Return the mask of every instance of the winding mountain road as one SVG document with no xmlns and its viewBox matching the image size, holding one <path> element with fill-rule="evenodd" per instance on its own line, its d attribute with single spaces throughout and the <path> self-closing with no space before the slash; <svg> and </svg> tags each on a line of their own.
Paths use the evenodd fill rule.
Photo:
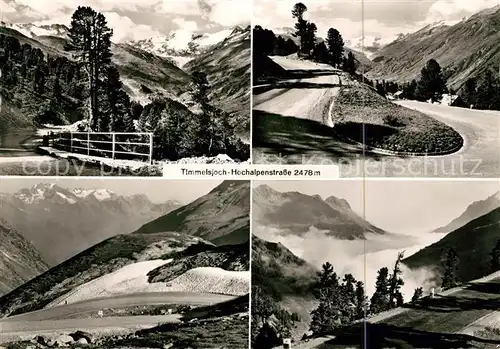
<svg viewBox="0 0 500 349">
<path fill-rule="evenodd" d="M 144 293 L 105 298 L 94 299 L 62 306 L 53 307 L 5 318 L 0 320 L 0 343 L 32 337 L 41 333 L 57 333 L 74 331 L 83 329 L 87 330 L 126 329 L 144 327 L 152 327 L 164 322 L 180 322 L 181 315 L 143 316 L 129 316 L 94 318 L 71 318 L 73 317 L 97 312 L 101 310 L 113 308 L 120 309 L 127 307 L 151 305 L 172 304 L 199 305 L 211 305 L 238 298 L 233 296 L 214 294 L 187 292 L 158 292 L 156 293 Z"/>
<path fill-rule="evenodd" d="M 461 134 L 465 141 L 463 148 L 456 153 L 444 156 L 408 157 L 384 154 L 366 150 L 360 145 L 347 143 L 336 136 L 332 129 L 329 114 L 341 84 L 346 85 L 355 83 L 339 72 L 311 62 L 282 57 L 269 57 L 275 62 L 288 71 L 289 75 L 297 78 L 276 83 L 274 87 L 254 87 L 253 106 L 253 116 L 254 132 L 253 147 L 254 163 L 259 164 L 273 163 L 288 164 L 336 164 L 340 166 L 340 177 L 498 177 L 500 173 L 500 112 L 474 110 L 410 101 L 398 101 L 397 103 L 407 108 L 418 110 L 452 127 Z"/>
</svg>

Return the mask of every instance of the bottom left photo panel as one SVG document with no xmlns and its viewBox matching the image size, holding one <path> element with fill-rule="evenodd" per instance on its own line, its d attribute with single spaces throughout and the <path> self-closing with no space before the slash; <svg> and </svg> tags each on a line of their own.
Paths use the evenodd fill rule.
<svg viewBox="0 0 500 349">
<path fill-rule="evenodd" d="M 39 178 L 2 178 L 0 182 L 0 347 L 21 349 L 53 347 L 106 348 L 249 348 L 250 238 L 250 181 L 222 181 L 145 179 Z"/>
</svg>

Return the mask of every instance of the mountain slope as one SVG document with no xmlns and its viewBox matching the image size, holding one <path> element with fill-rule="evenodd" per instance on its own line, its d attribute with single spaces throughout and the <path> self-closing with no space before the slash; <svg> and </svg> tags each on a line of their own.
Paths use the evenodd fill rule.
<svg viewBox="0 0 500 349">
<path fill-rule="evenodd" d="M 440 25 L 430 25 L 414 33 L 403 36 L 379 50 L 373 59 L 376 63 L 367 75 L 372 78 L 394 79 L 400 81 L 408 81 L 419 76 L 421 70 L 429 59 L 434 58 L 441 66 L 449 71 L 450 77 L 447 84 L 457 90 L 468 78 L 476 76 L 490 68 L 497 69 L 500 62 L 500 49 L 497 43 L 500 39 L 500 33 L 497 28 L 500 23 L 500 6 L 482 11 L 452 26 Z"/>
<path fill-rule="evenodd" d="M 224 181 L 206 195 L 202 196 L 191 203 L 167 214 L 142 226 L 135 232 L 143 234 L 172 231 L 201 237 L 218 245 L 239 244 L 249 240 L 250 186 L 250 181 Z"/>
<path fill-rule="evenodd" d="M 204 241 L 191 236 L 175 233 L 161 233 L 157 234 L 136 234 L 118 235 L 108 239 L 84 251 L 62 263 L 54 267 L 4 296 L 0 298 L 0 315 L 15 314 L 41 309 L 59 297 L 67 294 L 78 287 L 100 277 L 114 272 L 131 264 L 161 259 L 165 255 L 184 250 L 190 245 L 199 243 Z"/>
<path fill-rule="evenodd" d="M 4 294 L 21 285 L 33 278 L 46 271 L 48 267 L 37 250 L 16 231 L 11 228 L 1 217 L 0 220 L 0 295 Z"/>
<path fill-rule="evenodd" d="M 0 194 L 0 199 L 2 203 L 2 216 L 17 230 L 22 232 L 23 236 L 35 246 L 49 265 L 53 266 L 72 256 L 101 241 L 117 234 L 132 232 L 146 222 L 163 215 L 180 206 L 177 201 L 168 201 L 162 204 L 154 204 L 144 195 L 121 196 L 106 189 L 88 190 L 75 189 L 71 190 L 63 188 L 53 184 L 39 184 L 29 188 L 23 189 L 13 194 Z"/>
<path fill-rule="evenodd" d="M 140 85 L 146 86 L 149 90 L 162 93 L 171 98 L 175 98 L 186 92 L 190 81 L 189 75 L 176 66 L 175 62 L 166 57 L 161 57 L 128 44 L 111 44 L 111 51 L 113 55 L 112 61 L 118 69 L 127 92 L 134 100 L 146 100 L 150 93 L 144 92 Z M 59 55 L 67 55 L 64 48 L 69 41 L 65 38 L 54 36 L 41 36 L 34 38 L 45 46 L 57 51 Z M 44 52 L 47 50 L 42 48 Z"/>
<path fill-rule="evenodd" d="M 413 255 L 405 259 L 404 262 L 409 268 L 418 268 L 423 267 L 431 269 L 442 276 L 447 250 L 453 247 L 456 251 L 459 259 L 458 275 L 463 282 L 468 281 L 482 277 L 491 273 L 490 264 L 491 252 L 500 236 L 499 232 L 500 226 L 500 208 L 498 208 L 480 217 L 475 219 L 458 229 L 450 233 L 436 243 L 426 247 Z"/>
<path fill-rule="evenodd" d="M 294 337 L 299 337 L 308 331 L 310 323 L 310 313 L 315 307 L 317 302 L 312 292 L 313 287 L 317 281 L 317 274 L 318 270 L 300 258 L 296 256 L 282 244 L 270 242 L 262 239 L 252 234 L 252 287 L 258 289 L 258 294 L 252 297 L 263 298 L 269 298 L 273 300 L 277 307 L 285 310 L 292 314 L 297 314 L 299 320 L 294 323 L 295 328 L 291 330 Z M 252 326 L 258 326 L 263 324 L 252 323 Z M 278 317 L 283 314 L 273 314 Z"/>
<path fill-rule="evenodd" d="M 298 296 L 311 296 L 311 287 L 316 280 L 316 269 L 305 261 L 295 255 L 282 244 L 266 241 L 252 234 L 252 285 L 257 286 L 267 294 L 280 301 L 285 295 Z"/>
<path fill-rule="evenodd" d="M 311 196 L 296 192 L 279 192 L 266 185 L 261 185 L 254 189 L 253 202 L 253 216 L 254 222 L 266 226 L 275 227 L 281 230 L 283 234 L 292 234 L 299 235 L 307 233 L 311 227 L 326 231 L 327 235 L 342 239 L 365 239 L 366 233 L 385 234 L 383 230 L 373 225 L 357 215 L 350 207 L 346 201 L 332 196 L 324 200 L 318 195 Z"/>
<path fill-rule="evenodd" d="M 236 27 L 230 35 L 220 42 L 210 47 L 187 63 L 183 68 L 189 73 L 196 71 L 202 71 L 207 73 L 210 84 L 215 88 L 212 94 L 212 98 L 220 108 L 236 116 L 232 121 L 232 125 L 240 135 L 248 135 L 250 126 L 250 80 L 251 70 L 250 59 L 251 55 L 250 32 L 250 26 L 245 29 Z"/>
<path fill-rule="evenodd" d="M 471 221 L 484 215 L 500 207 L 500 193 L 498 192 L 483 200 L 474 202 L 468 206 L 464 212 L 458 217 L 445 226 L 439 228 L 434 231 L 437 233 L 448 233 L 458 229 Z"/>
</svg>

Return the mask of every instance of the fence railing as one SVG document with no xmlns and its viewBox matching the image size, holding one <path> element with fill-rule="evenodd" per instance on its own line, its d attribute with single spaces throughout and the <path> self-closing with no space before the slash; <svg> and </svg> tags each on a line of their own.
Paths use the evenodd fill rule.
<svg viewBox="0 0 500 349">
<path fill-rule="evenodd" d="M 143 160 L 147 159 L 151 165 L 153 161 L 153 133 L 101 132 L 63 132 L 52 133 L 49 139 L 50 145 L 54 148 L 90 156 L 96 156 L 105 157 L 113 159 L 121 159 L 134 160 L 138 158 Z"/>
</svg>

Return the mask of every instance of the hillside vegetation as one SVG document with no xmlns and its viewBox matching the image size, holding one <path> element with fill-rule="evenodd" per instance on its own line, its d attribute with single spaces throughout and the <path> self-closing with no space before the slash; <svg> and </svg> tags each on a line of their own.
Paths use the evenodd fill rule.
<svg viewBox="0 0 500 349">
<path fill-rule="evenodd" d="M 250 47 L 250 27 L 244 29 L 236 27 L 231 36 L 200 54 L 186 64 L 183 68 L 190 73 L 202 70 L 206 72 L 210 83 L 214 88 L 212 92 L 211 97 L 219 108 L 223 109 L 232 115 L 231 124 L 239 135 L 247 139 L 250 132 L 250 87 L 251 63 L 249 57 L 251 56 Z"/>
<path fill-rule="evenodd" d="M 177 160 L 184 157 L 225 155 L 245 162 L 249 157 L 249 146 L 241 141 L 234 129 L 235 125 L 242 125 L 239 131 L 243 136 L 248 128 L 249 108 L 243 114 L 245 99 L 241 96 L 244 86 L 234 87 L 228 79 L 215 78 L 208 82 L 207 74 L 217 75 L 212 67 L 213 62 L 208 59 L 193 64 L 189 73 L 179 69 L 169 58 L 162 58 L 129 45 L 111 43 L 112 32 L 108 27 L 104 16 L 88 7 L 80 7 L 73 15 L 73 21 L 67 33 L 68 39 L 45 36 L 34 40 L 10 28 L 0 27 L 0 67 L 3 72 L 1 80 L 0 95 L 11 107 L 0 113 L 1 127 L 6 130 L 18 127 L 35 127 L 45 124 L 66 125 L 81 121 L 81 129 L 102 132 L 154 132 L 156 148 L 153 155 L 157 159 Z M 219 56 L 217 66 L 227 64 L 225 73 L 235 71 L 235 78 L 249 68 L 241 68 L 247 52 L 244 41 L 230 42 L 213 49 L 211 58 Z M 81 38 L 90 36 L 100 33 L 99 48 L 86 48 L 79 44 Z M 90 18 L 94 18 L 94 31 L 84 30 L 78 26 Z M 127 136 L 130 143 L 127 150 L 141 152 L 136 139 Z M 99 55 L 81 53 L 94 49 L 100 51 Z M 233 66 L 225 60 L 233 60 Z M 96 72 L 89 76 L 86 71 Z"/>
<path fill-rule="evenodd" d="M 496 70 L 500 61 L 500 51 L 497 44 L 500 38 L 500 34 L 497 29 L 500 22 L 500 8 L 495 7 L 480 12 L 452 26 L 441 25 L 436 27 L 428 26 L 414 33 L 403 36 L 379 50 L 373 58 L 374 64 L 367 75 L 374 79 L 383 79 L 402 81 L 410 81 L 417 78 L 420 72 L 430 57 L 438 61 L 447 71 L 449 86 L 456 90 L 462 86 L 467 79 L 478 76 L 492 68 Z"/>
<path fill-rule="evenodd" d="M 59 297 L 75 288 L 101 276 L 111 273 L 127 265 L 140 261 L 157 259 L 166 254 L 182 250 L 192 244 L 199 243 L 200 239 L 175 233 L 159 233 L 155 234 L 139 234 L 119 235 L 108 239 L 86 250 L 40 275 L 4 296 L 0 298 L 0 315 L 13 315 L 41 309 Z"/>
<path fill-rule="evenodd" d="M 500 237 L 498 233 L 498 229 L 500 224 L 500 209 L 498 208 L 482 216 L 451 232 L 437 242 L 423 249 L 403 261 L 409 268 L 420 268 L 424 267 L 434 270 L 438 274 L 440 278 L 444 275 L 447 252 L 451 249 L 455 250 L 458 260 L 456 275 L 461 282 L 465 282 L 482 277 L 491 273 L 491 255 L 492 251 Z"/>
</svg>

